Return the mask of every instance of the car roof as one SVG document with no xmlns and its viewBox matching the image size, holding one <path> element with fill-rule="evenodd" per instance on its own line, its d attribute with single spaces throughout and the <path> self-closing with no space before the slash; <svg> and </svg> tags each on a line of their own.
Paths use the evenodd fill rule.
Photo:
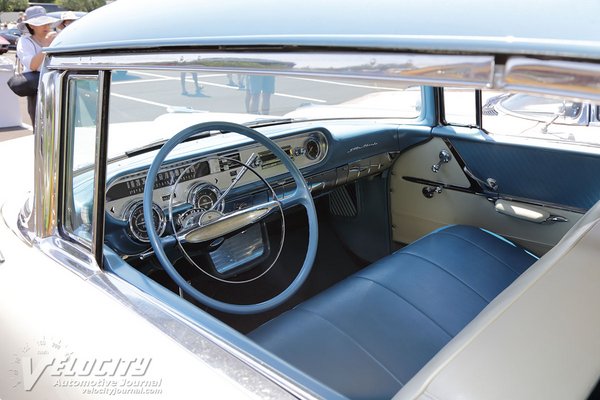
<svg viewBox="0 0 600 400">
<path fill-rule="evenodd" d="M 54 53 L 94 51 L 98 50 L 141 49 L 156 47 L 217 46 L 245 47 L 250 46 L 299 46 L 341 48 L 360 47 L 414 51 L 460 53 L 525 54 L 600 59 L 600 32 L 597 28 L 597 17 L 600 13 L 600 2 L 593 0 L 581 0 L 576 7 L 568 0 L 549 0 L 542 3 L 517 0 L 506 0 L 502 2 L 489 2 L 425 0 L 408 2 L 393 0 L 380 0 L 367 6 L 363 0 L 304 0 L 300 1 L 254 0 L 250 3 L 231 0 L 217 2 L 178 0 L 170 0 L 167 8 L 161 0 L 131 0 L 113 2 L 86 15 L 85 20 L 57 37 L 48 51 Z"/>
<path fill-rule="evenodd" d="M 58 19 L 61 19 L 63 14 L 68 11 L 54 11 L 52 12 L 48 12 L 47 15 Z M 80 18 L 87 14 L 87 12 L 77 11 L 72 11 L 76 16 Z"/>
</svg>

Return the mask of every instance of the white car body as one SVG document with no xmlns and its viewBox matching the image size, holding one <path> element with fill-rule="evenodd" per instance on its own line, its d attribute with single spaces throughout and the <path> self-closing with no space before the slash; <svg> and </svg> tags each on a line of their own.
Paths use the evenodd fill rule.
<svg viewBox="0 0 600 400">
<path fill-rule="evenodd" d="M 595 103 L 600 101 L 600 37 L 594 19 L 600 4 L 564 17 L 570 3 L 560 1 L 536 15 L 539 5 L 517 2 L 494 9 L 498 23 L 491 21 L 489 4 L 435 2 L 401 4 L 391 1 L 366 6 L 361 2 L 309 0 L 301 5 L 261 0 L 244 9 L 239 2 L 204 3 L 174 0 L 166 10 L 160 1 L 125 0 L 101 7 L 61 33 L 47 51 L 37 100 L 36 130 L 33 136 L 0 142 L 0 399 L 185 399 L 190 398 L 263 399 L 375 397 L 384 384 L 355 384 L 379 367 L 392 384 L 385 396 L 400 399 L 586 399 L 600 392 L 600 269 L 596 266 L 600 252 L 600 156 L 595 127 L 572 135 L 578 140 L 546 140 L 546 133 L 526 137 L 504 134 L 509 124 L 519 131 L 531 130 L 531 120 L 498 120 L 498 125 L 482 125 L 481 94 L 493 91 L 542 95 Z M 459 235 L 455 247 L 429 246 L 423 252 L 439 256 L 428 268 L 416 269 L 405 285 L 433 304 L 454 308 L 453 298 L 443 302 L 447 286 L 438 289 L 416 279 L 423 270 L 434 271 L 468 292 L 480 307 L 454 334 L 441 327 L 445 343 L 432 345 L 417 330 L 403 355 L 385 347 L 420 324 L 386 319 L 396 300 L 421 313 L 428 326 L 442 326 L 430 315 L 378 281 L 392 301 L 373 301 L 374 309 L 358 313 L 372 301 L 367 290 L 345 290 L 346 299 L 335 296 L 352 276 L 383 264 L 398 273 L 408 270 L 389 261 L 414 249 L 423 235 L 443 235 L 447 226 L 472 229 L 506 253 L 517 251 L 531 263 L 517 274 L 505 259 L 495 258 L 499 270 L 515 273 L 508 281 L 475 269 L 467 278 L 482 276 L 500 292 L 489 298 L 443 267 L 447 260 L 470 266 L 497 256 Z M 252 334 L 306 304 L 320 302 L 351 327 L 325 320 L 329 329 L 305 334 L 310 324 L 294 320 L 288 335 L 274 335 L 285 351 L 271 350 Z M 229 73 L 270 77 L 277 82 L 271 92 L 241 91 L 226 84 Z M 383 358 L 401 362 L 415 355 L 421 364 L 405 381 L 375 355 L 383 347 Z M 363 333 L 383 332 L 370 349 L 349 332 L 355 328 Z M 344 355 L 356 352 L 369 362 L 344 363 Z M 250 113 L 249 102 L 260 99 L 265 115 Z M 197 96 L 180 95 L 194 80 L 199 80 Z M 342 361 L 323 373 L 320 369 L 341 354 Z M 457 105 L 459 121 L 449 121 L 451 105 Z M 459 305 L 441 316 L 463 315 Z M 176 28 L 163 27 L 164 20 L 177 19 Z M 331 330 L 344 339 L 328 343 Z M 286 350 L 300 357 L 300 363 L 286 357 Z M 467 257 L 464 242 L 475 248 Z"/>
</svg>

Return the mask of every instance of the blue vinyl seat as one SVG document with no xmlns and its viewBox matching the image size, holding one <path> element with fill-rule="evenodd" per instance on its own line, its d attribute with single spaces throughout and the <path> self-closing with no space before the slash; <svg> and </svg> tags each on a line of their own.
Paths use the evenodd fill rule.
<svg viewBox="0 0 600 400">
<path fill-rule="evenodd" d="M 362 270 L 315 297 L 263 325 L 249 335 L 253 340 L 296 367 L 350 398 L 390 398 L 491 301 L 533 263 L 538 259 L 518 246 L 488 231 L 468 226 L 455 225 L 440 229 Z"/>
</svg>

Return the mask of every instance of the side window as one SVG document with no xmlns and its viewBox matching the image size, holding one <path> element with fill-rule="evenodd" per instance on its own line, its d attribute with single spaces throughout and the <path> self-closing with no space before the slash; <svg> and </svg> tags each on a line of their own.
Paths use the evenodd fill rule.
<svg viewBox="0 0 600 400">
<path fill-rule="evenodd" d="M 450 125 L 471 126 L 475 126 L 477 121 L 476 112 L 476 92 L 474 89 L 452 88 L 444 88 L 444 121 Z"/>
<path fill-rule="evenodd" d="M 495 140 L 542 147 L 560 147 L 578 151 L 588 151 L 597 152 L 600 145 L 600 106 L 577 100 L 522 93 L 513 93 L 489 90 L 481 91 L 481 109 L 478 110 L 476 101 L 477 91 L 470 89 L 444 88 L 444 120 L 448 125 L 471 126 L 479 126 Z M 481 125 L 477 123 L 480 116 Z"/>
<path fill-rule="evenodd" d="M 93 198 L 93 192 L 88 189 L 80 189 L 94 187 L 88 183 L 94 181 L 94 167 L 96 152 L 96 114 L 98 106 L 98 76 L 87 76 L 75 75 L 69 77 L 67 83 L 67 106 L 66 137 L 68 141 L 66 160 L 67 166 L 65 174 L 65 207 L 63 213 L 63 227 L 71 235 L 87 244 L 91 244 L 91 229 Z M 80 184 L 86 181 L 86 185 Z"/>
</svg>

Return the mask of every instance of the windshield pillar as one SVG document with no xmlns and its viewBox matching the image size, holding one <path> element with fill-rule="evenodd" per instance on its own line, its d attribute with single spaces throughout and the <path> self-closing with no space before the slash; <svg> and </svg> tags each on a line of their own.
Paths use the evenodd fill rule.
<svg viewBox="0 0 600 400">
<path fill-rule="evenodd" d="M 46 72 L 41 74 L 37 103 L 37 113 L 34 133 L 35 137 L 34 152 L 34 172 L 34 203 L 32 211 L 32 218 L 34 235 L 39 238 L 52 236 L 57 228 L 59 182 L 61 147 L 60 123 L 61 105 L 59 101 L 61 89 L 61 76 L 59 72 Z"/>
</svg>

